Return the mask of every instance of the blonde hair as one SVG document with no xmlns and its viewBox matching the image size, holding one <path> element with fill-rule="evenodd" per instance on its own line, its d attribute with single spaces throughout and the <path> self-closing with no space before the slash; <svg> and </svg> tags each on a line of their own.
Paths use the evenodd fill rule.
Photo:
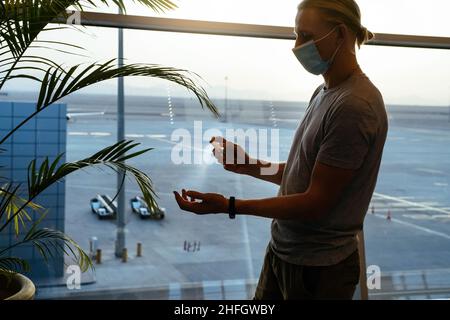
<svg viewBox="0 0 450 320">
<path fill-rule="evenodd" d="M 356 42 L 359 48 L 368 41 L 374 38 L 374 34 L 366 29 L 361 23 L 361 12 L 359 7 L 355 0 L 303 0 L 298 7 L 298 11 L 307 8 L 315 8 L 320 10 L 325 16 L 326 20 L 330 23 L 338 25 L 339 24 L 344 24 L 356 34 Z"/>
</svg>

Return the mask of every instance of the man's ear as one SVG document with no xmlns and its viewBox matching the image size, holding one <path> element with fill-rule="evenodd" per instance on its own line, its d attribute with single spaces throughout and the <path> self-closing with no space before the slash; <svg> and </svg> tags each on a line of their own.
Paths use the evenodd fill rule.
<svg viewBox="0 0 450 320">
<path fill-rule="evenodd" d="M 338 26 L 337 35 L 337 40 L 338 44 L 341 43 L 345 45 L 346 42 L 350 43 L 353 40 L 351 40 L 353 33 L 345 24 L 341 24 Z M 356 55 L 355 49 L 356 43 L 353 43 L 353 45 L 349 44 L 350 47 L 349 48 L 351 54 Z"/>
<path fill-rule="evenodd" d="M 345 24 L 339 24 L 337 28 L 338 42 L 345 41 L 348 36 L 349 29 L 348 28 Z"/>
</svg>

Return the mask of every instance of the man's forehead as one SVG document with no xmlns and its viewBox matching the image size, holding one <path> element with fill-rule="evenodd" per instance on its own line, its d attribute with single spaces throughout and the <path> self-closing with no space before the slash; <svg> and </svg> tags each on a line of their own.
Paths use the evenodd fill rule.
<svg viewBox="0 0 450 320">
<path fill-rule="evenodd" d="M 295 23 L 295 29 L 294 29 L 296 33 L 303 32 L 307 33 L 311 33 L 320 26 L 323 21 L 318 11 L 312 8 L 307 8 L 305 9 L 299 10 L 296 16 Z"/>
</svg>

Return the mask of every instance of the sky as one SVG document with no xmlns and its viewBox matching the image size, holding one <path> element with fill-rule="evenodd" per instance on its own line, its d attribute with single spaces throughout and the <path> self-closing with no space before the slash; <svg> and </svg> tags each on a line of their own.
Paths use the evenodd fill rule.
<svg viewBox="0 0 450 320">
<path fill-rule="evenodd" d="M 200 82 L 212 97 L 223 98 L 227 87 L 229 98 L 299 101 L 308 101 L 315 88 L 323 82 L 322 78 L 308 74 L 301 66 L 291 51 L 295 41 L 216 36 L 125 30 L 125 56 L 129 62 L 151 63 L 187 69 L 198 74 L 203 78 Z M 443 50 L 364 46 L 357 54 L 361 67 L 382 93 L 386 103 L 394 104 L 450 106 L 450 51 Z M 174 0 L 180 8 L 163 14 L 156 14 L 150 9 L 130 3 L 127 14 L 203 20 L 287 26 L 293 28 L 298 0 Z M 450 37 L 450 21 L 447 16 L 450 11 L 450 0 L 359 0 L 363 24 L 374 33 L 393 33 Z M 53 32 L 45 37 L 78 44 L 86 48 L 88 58 L 70 57 L 51 52 L 48 57 L 68 65 L 90 61 L 104 61 L 117 55 L 117 30 L 104 28 L 87 28 L 83 33 L 69 30 Z M 164 81 L 154 79 L 130 78 L 125 81 L 127 94 L 144 95 L 148 94 L 165 95 L 170 88 L 172 95 L 186 95 L 186 90 Z M 115 93 L 116 81 L 110 81 L 85 90 L 86 93 Z M 14 81 L 6 90 L 17 90 L 26 86 L 22 81 Z M 116 8 L 100 8 L 95 11 L 116 12 Z"/>
</svg>

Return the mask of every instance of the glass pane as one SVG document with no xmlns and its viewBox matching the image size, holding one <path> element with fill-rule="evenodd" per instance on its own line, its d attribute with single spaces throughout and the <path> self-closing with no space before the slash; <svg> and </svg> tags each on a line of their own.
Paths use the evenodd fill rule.
<svg viewBox="0 0 450 320">
<path fill-rule="evenodd" d="M 226 172 L 217 163 L 194 162 L 195 158 L 209 157 L 208 141 L 211 136 L 231 128 L 264 132 L 279 135 L 279 148 L 275 148 L 281 161 L 287 158 L 293 135 L 313 91 L 323 81 L 306 73 L 291 53 L 293 42 L 289 41 L 151 32 L 127 30 L 125 34 L 125 55 L 128 62 L 154 63 L 186 69 L 197 73 L 203 78 L 206 89 L 226 117 L 224 122 L 215 119 L 206 111 L 202 111 L 194 96 L 178 86 L 162 80 L 138 78 L 126 78 L 126 136 L 156 150 L 129 162 L 150 175 L 155 184 L 160 204 L 167 211 L 163 220 L 142 219 L 138 212 L 133 212 L 130 200 L 141 194 L 135 183 L 127 180 L 126 193 L 128 262 L 124 263 L 114 255 L 116 225 L 113 220 L 100 220 L 91 208 L 90 201 L 98 195 L 114 196 L 117 180 L 115 174 L 92 169 L 69 176 L 66 181 L 64 230 L 89 251 L 91 245 L 102 250 L 102 263 L 96 265 L 95 274 L 85 274 L 80 290 L 68 290 L 61 278 L 50 279 L 39 291 L 37 298 L 59 297 L 166 298 L 244 299 L 252 296 L 270 234 L 270 220 L 244 216 L 231 221 L 224 215 L 202 217 L 182 212 L 174 201 L 172 191 L 187 188 L 207 192 L 216 192 L 248 199 L 276 196 L 277 186 Z M 382 274 L 382 288 L 369 291 L 373 298 L 418 297 L 417 292 L 423 292 L 424 297 L 437 297 L 436 292 L 447 295 L 449 259 L 448 255 L 450 160 L 448 145 L 450 141 L 449 76 L 450 59 L 447 51 L 377 47 L 364 47 L 359 53 L 361 66 L 383 93 L 388 108 L 391 125 L 378 184 L 365 224 L 367 264 L 380 267 Z M 67 125 L 67 160 L 72 161 L 83 158 L 116 141 L 116 81 L 108 81 L 61 100 L 74 115 Z M 67 33 L 56 35 L 52 38 L 81 44 L 89 49 L 88 57 L 102 61 L 116 56 L 117 30 L 87 28 L 87 34 Z M 179 165 L 173 161 L 174 148 L 177 144 L 176 134 L 187 133 L 193 136 L 197 129 L 203 136 L 198 146 L 193 139 L 184 141 L 193 163 Z M 27 82 L 15 81 L 7 88 L 8 96 L 0 96 L 3 101 L 31 101 L 38 90 Z M 92 59 L 72 58 L 54 53 L 48 56 L 69 65 Z M 143 257 L 137 257 L 138 242 L 142 244 Z M 77 113 L 93 113 L 87 116 L 76 116 Z"/>
</svg>

